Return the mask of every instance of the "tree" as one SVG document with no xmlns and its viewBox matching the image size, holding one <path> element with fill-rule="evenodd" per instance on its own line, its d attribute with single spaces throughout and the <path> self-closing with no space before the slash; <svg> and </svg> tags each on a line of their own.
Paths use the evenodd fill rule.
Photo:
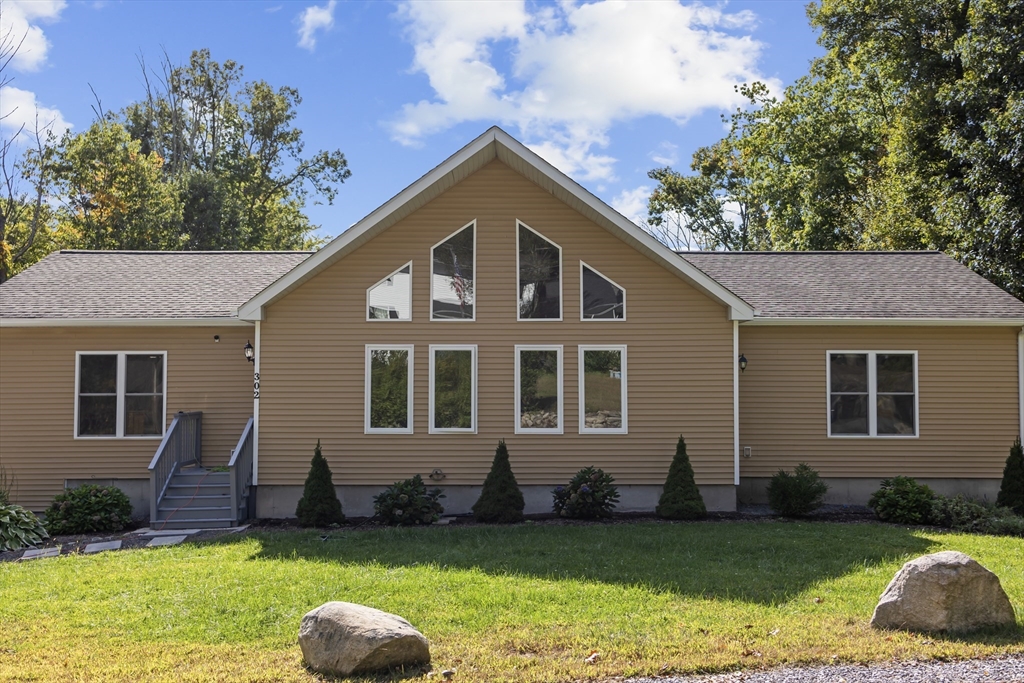
<svg viewBox="0 0 1024 683">
<path fill-rule="evenodd" d="M 656 511 L 657 515 L 666 519 L 687 520 L 706 518 L 707 512 L 706 507 L 695 480 L 694 472 L 687 454 L 685 440 L 681 435 L 678 440 L 674 457 L 672 461 Z"/>
<path fill-rule="evenodd" d="M 305 482 L 303 495 L 297 505 L 296 514 L 300 525 L 306 527 L 324 527 L 334 524 L 342 524 L 345 520 L 341 504 L 337 496 L 332 479 L 332 473 L 322 453 L 319 438 L 311 462 L 311 467 Z"/>
<path fill-rule="evenodd" d="M 997 501 L 998 505 L 1011 508 L 1019 515 L 1024 516 L 1024 451 L 1019 437 L 1012 447 L 1005 466 Z"/>
<path fill-rule="evenodd" d="M 525 501 L 510 465 L 509 454 L 504 440 L 499 440 L 491 468 L 483 484 L 481 495 L 472 509 L 476 521 L 488 523 L 513 523 L 523 521 L 524 515 Z"/>
</svg>

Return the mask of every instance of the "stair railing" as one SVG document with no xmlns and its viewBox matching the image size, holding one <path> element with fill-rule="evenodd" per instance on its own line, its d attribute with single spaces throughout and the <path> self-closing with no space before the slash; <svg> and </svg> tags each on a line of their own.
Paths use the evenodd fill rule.
<svg viewBox="0 0 1024 683">
<path fill-rule="evenodd" d="M 243 497 L 252 483 L 253 469 L 253 440 L 254 418 L 250 417 L 232 454 L 228 465 L 233 516 L 235 523 L 248 518 L 248 510 L 244 518 L 240 511 Z"/>
<path fill-rule="evenodd" d="M 183 467 L 194 464 L 201 465 L 202 420 L 202 411 L 187 412 L 179 411 L 174 417 L 148 467 L 150 474 L 150 487 L 151 521 L 157 520 L 159 504 L 166 494 L 168 486 L 174 474 Z"/>
</svg>

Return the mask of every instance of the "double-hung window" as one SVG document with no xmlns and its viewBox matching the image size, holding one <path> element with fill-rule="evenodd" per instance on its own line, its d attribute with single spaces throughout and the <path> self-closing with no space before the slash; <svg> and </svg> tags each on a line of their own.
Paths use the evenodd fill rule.
<svg viewBox="0 0 1024 683">
<path fill-rule="evenodd" d="M 366 345 L 364 428 L 365 433 L 413 433 L 413 345 Z"/>
<path fill-rule="evenodd" d="M 563 381 L 562 346 L 532 345 L 516 345 L 515 350 L 515 433 L 563 433 Z"/>
<path fill-rule="evenodd" d="M 626 346 L 602 346 L 580 345 L 579 350 L 579 397 L 580 433 L 608 434 L 613 433 L 627 434 Z"/>
<path fill-rule="evenodd" d="M 829 351 L 827 358 L 827 370 L 829 393 L 829 409 L 828 436 L 913 437 L 918 435 L 917 353 L 909 351 L 876 352 L 854 351 Z"/>
<path fill-rule="evenodd" d="M 476 432 L 477 374 L 477 347 L 473 345 L 430 345 L 430 399 L 429 408 L 430 414 L 429 433 L 463 432 L 472 433 Z"/>
<path fill-rule="evenodd" d="M 166 421 L 166 403 L 165 380 L 166 352 L 77 352 L 76 357 L 75 437 L 159 437 L 163 435 Z"/>
</svg>

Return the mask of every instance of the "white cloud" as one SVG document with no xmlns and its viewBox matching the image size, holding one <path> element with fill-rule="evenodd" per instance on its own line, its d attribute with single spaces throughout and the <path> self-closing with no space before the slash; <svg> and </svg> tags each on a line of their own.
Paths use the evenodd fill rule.
<svg viewBox="0 0 1024 683">
<path fill-rule="evenodd" d="M 651 193 L 651 187 L 644 185 L 631 190 L 627 189 L 623 191 L 611 201 L 612 207 L 638 225 L 644 222 L 647 216 L 648 200 Z"/>
<path fill-rule="evenodd" d="M 667 141 L 662 141 L 656 150 L 650 153 L 649 156 L 654 162 L 664 166 L 672 166 L 678 162 L 678 145 L 672 143 Z"/>
<path fill-rule="evenodd" d="M 412 71 L 426 74 L 436 97 L 405 105 L 392 126 L 393 138 L 405 144 L 418 144 L 424 137 L 466 121 L 489 120 L 516 127 L 532 148 L 568 174 L 587 180 L 612 180 L 615 159 L 599 152 L 609 144 L 608 132 L 616 122 L 657 115 L 681 123 L 707 109 L 727 110 L 741 103 L 733 85 L 765 78 L 755 68 L 763 45 L 738 31 L 752 29 L 755 18 L 751 12 L 727 14 L 721 8 L 672 2 L 633 2 L 613 0 L 583 4 L 570 0 L 537 8 L 518 0 L 498 2 L 474 3 L 439 1 L 401 3 L 398 14 L 415 49 Z"/>
<path fill-rule="evenodd" d="M 66 5 L 65 0 L 3 0 L 3 6 L 0 12 L 0 36 L 5 48 L 9 45 L 18 49 L 10 64 L 11 68 L 21 71 L 36 71 L 45 64 L 50 44 L 37 22 L 51 22 L 57 20 Z"/>
<path fill-rule="evenodd" d="M 62 115 L 58 109 L 42 106 L 37 102 L 35 93 L 10 86 L 4 86 L 0 91 L 0 100 L 3 104 L 0 113 L 0 126 L 7 135 L 13 135 L 23 128 L 23 135 L 32 136 L 36 131 L 37 115 L 40 134 L 49 129 L 57 138 L 73 126 Z"/>
<path fill-rule="evenodd" d="M 298 20 L 300 24 L 298 46 L 308 50 L 312 52 L 316 48 L 317 32 L 322 31 L 327 32 L 334 26 L 334 12 L 337 4 L 336 0 L 330 0 L 325 6 L 309 6 L 300 14 Z"/>
</svg>

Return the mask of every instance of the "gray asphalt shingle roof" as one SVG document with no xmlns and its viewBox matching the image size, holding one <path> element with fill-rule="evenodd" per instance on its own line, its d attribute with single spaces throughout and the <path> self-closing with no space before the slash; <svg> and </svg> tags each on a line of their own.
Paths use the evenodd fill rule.
<svg viewBox="0 0 1024 683">
<path fill-rule="evenodd" d="M 132 252 L 110 251 L 59 251 L 48 256 L 37 264 L 0 285 L 0 318 L 39 319 L 193 319 L 231 317 L 237 308 L 308 257 L 311 252 Z"/>
<path fill-rule="evenodd" d="M 942 252 L 684 252 L 679 255 L 756 308 L 756 317 L 802 318 L 806 317 L 887 319 L 893 318 L 940 319 L 1019 319 L 1024 325 L 1024 303 L 989 282 Z"/>
</svg>

